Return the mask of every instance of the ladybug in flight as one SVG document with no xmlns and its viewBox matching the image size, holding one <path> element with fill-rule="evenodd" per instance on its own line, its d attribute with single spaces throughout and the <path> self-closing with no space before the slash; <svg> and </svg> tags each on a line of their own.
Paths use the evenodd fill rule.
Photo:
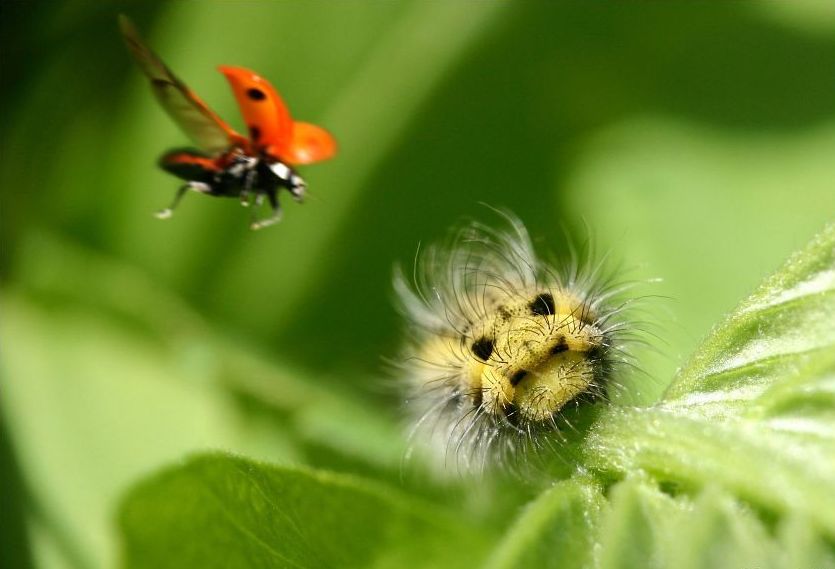
<svg viewBox="0 0 835 569">
<path fill-rule="evenodd" d="M 184 180 L 171 205 L 155 214 L 162 219 L 168 218 L 188 190 L 219 197 L 238 197 L 244 206 L 253 206 L 251 229 L 258 229 L 278 222 L 282 216 L 276 193 L 283 187 L 298 201 L 302 201 L 307 186 L 293 166 L 314 163 L 332 157 L 336 151 L 336 142 L 326 130 L 313 124 L 293 120 L 280 96 L 268 82 L 256 73 L 241 67 L 220 66 L 219 70 L 225 75 L 230 84 L 249 130 L 249 137 L 242 136 L 228 125 L 182 82 L 177 78 L 143 41 L 136 29 L 127 17 L 121 16 L 119 21 L 122 34 L 132 55 L 150 81 L 153 92 L 164 109 L 199 149 L 180 149 L 167 152 L 158 160 L 162 169 Z M 257 211 L 266 197 L 272 209 L 272 214 L 268 219 L 257 220 Z"/>
</svg>

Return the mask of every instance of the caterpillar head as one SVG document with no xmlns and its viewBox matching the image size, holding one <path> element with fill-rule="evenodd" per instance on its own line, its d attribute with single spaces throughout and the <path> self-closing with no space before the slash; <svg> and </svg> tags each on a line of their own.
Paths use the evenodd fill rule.
<svg viewBox="0 0 835 569">
<path fill-rule="evenodd" d="M 602 331 L 595 323 L 596 316 L 579 297 L 558 289 L 545 291 L 531 291 L 518 297 L 495 302 L 463 337 L 468 343 L 472 357 L 465 363 L 464 390 L 469 393 L 473 405 L 483 406 L 497 417 L 504 417 L 513 424 L 548 422 L 565 405 L 580 395 L 596 388 L 595 379 L 601 375 L 599 367 L 606 340 Z"/>
</svg>

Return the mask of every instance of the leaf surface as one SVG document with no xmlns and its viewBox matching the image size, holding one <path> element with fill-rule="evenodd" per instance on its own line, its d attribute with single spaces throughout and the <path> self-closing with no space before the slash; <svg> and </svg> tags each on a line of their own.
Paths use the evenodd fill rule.
<svg viewBox="0 0 835 569">
<path fill-rule="evenodd" d="M 475 562 L 474 553 L 483 549 L 479 532 L 439 511 L 400 495 L 384 487 L 349 476 L 271 466 L 228 455 L 201 455 L 143 482 L 129 494 L 122 507 L 120 521 L 124 537 L 124 564 L 131 569 L 147 568 L 312 567 L 322 568 L 379 567 L 461 567 Z"/>
</svg>

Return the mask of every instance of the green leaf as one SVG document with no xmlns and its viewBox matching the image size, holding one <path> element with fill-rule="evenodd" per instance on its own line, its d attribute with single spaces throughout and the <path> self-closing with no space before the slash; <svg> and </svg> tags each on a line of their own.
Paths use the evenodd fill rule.
<svg viewBox="0 0 835 569">
<path fill-rule="evenodd" d="M 676 519 L 658 519 L 655 523 L 667 523 L 667 530 L 665 548 L 667 566 L 685 569 L 706 569 L 777 566 L 770 561 L 776 558 L 776 544 L 771 541 L 764 525 L 750 510 L 741 505 L 731 496 L 711 486 L 692 506 L 679 513 Z"/>
<path fill-rule="evenodd" d="M 744 407 L 762 391 L 779 384 L 798 367 L 835 353 L 835 225 L 830 225 L 801 252 L 792 256 L 782 269 L 769 278 L 711 333 L 665 394 L 664 400 L 684 399 L 688 406 L 702 409 L 720 395 L 723 408 L 739 400 Z"/>
<path fill-rule="evenodd" d="M 808 520 L 799 516 L 791 516 L 779 528 L 779 535 L 781 546 L 780 557 L 783 561 L 784 566 L 788 568 L 805 567 L 817 567 L 829 569 L 835 569 L 835 548 L 823 539 Z"/>
<path fill-rule="evenodd" d="M 518 567 L 563 568 L 584 567 L 591 561 L 598 520 L 604 500 L 598 486 L 583 480 L 563 481 L 544 492 L 524 509 L 497 547 L 486 565 L 486 569 L 502 569 Z"/>
<path fill-rule="evenodd" d="M 227 455 L 202 455 L 141 483 L 128 496 L 121 507 L 120 523 L 123 534 L 123 560 L 129 569 L 153 568 L 308 567 L 324 568 L 375 567 L 461 567 L 476 564 L 487 534 L 440 511 L 399 495 L 389 489 L 353 477 L 299 469 L 275 467 Z"/>
<path fill-rule="evenodd" d="M 692 354 L 709 331 L 776 266 L 804 244 L 811 232 L 832 220 L 835 204 L 831 181 L 835 175 L 835 129 L 832 124 L 800 129 L 779 137 L 768 131 L 720 129 L 680 116 L 660 116 L 651 114 L 633 117 L 604 128 L 589 138 L 563 198 L 573 215 L 586 217 L 600 243 L 609 248 L 634 279 L 656 279 L 648 291 L 670 301 L 650 300 L 645 305 L 652 313 L 649 319 L 663 331 L 663 342 L 654 342 L 659 354 L 641 354 L 640 365 L 654 379 L 637 382 L 629 394 L 644 404 L 656 403 L 684 358 Z"/>
<path fill-rule="evenodd" d="M 662 567 L 681 569 L 735 569 L 749 567 L 797 569 L 801 567 L 834 567 L 835 553 L 806 518 L 794 515 L 778 526 L 776 532 L 753 511 L 730 494 L 712 485 L 694 499 L 683 496 L 674 497 L 662 491 L 647 479 L 631 478 L 614 486 L 609 493 L 609 501 L 599 524 L 599 532 L 594 537 L 598 554 L 595 563 L 588 565 L 604 569 Z"/>
<path fill-rule="evenodd" d="M 403 450 L 401 434 L 389 417 L 368 403 L 340 392 L 318 388 L 307 372 L 277 358 L 265 356 L 210 324 L 175 294 L 153 281 L 138 267 L 48 234 L 35 234 L 19 245 L 23 259 L 17 272 L 29 292 L 10 286 L 0 296 L 3 307 L 0 332 L 8 341 L 0 345 L 0 389 L 3 406 L 31 492 L 39 504 L 38 521 L 62 547 L 66 556 L 84 560 L 71 565 L 110 566 L 114 548 L 110 524 L 113 505 L 129 485 L 155 465 L 170 462 L 189 452 L 220 448 L 281 462 L 305 462 L 309 445 L 325 448 L 360 462 L 396 472 Z M 262 404 L 280 423 L 252 415 L 238 401 L 245 396 Z"/>
<path fill-rule="evenodd" d="M 661 491 L 648 480 L 632 478 L 615 486 L 610 493 L 610 506 L 603 519 L 599 536 L 599 567 L 606 569 L 641 567 L 669 567 L 679 569 L 713 569 L 718 568 L 737 569 L 743 567 L 792 567 L 779 564 L 778 544 L 770 538 L 765 526 L 756 515 L 728 494 L 713 486 L 692 501 L 685 497 L 673 497 Z"/>
<path fill-rule="evenodd" d="M 661 553 L 660 548 L 667 538 L 670 521 L 681 513 L 685 505 L 679 501 L 674 500 L 639 480 L 629 480 L 614 487 L 610 493 L 610 508 L 602 522 L 600 533 L 595 537 L 601 548 L 599 566 L 608 569 L 624 567 L 646 567 L 659 566 Z"/>
<path fill-rule="evenodd" d="M 636 474 L 613 486 L 604 497 L 598 486 L 584 477 L 562 482 L 544 492 L 526 508 L 507 532 L 486 565 L 486 569 L 518 567 L 540 567 L 620 569 L 633 568 L 718 569 L 737 569 L 741 567 L 761 567 L 793 569 L 800 567 L 831 567 L 835 557 L 831 548 L 807 518 L 794 515 L 774 531 L 753 511 L 729 493 L 713 485 L 693 498 L 683 495 L 673 495 L 661 489 L 649 478 Z"/>
<path fill-rule="evenodd" d="M 642 470 L 687 490 L 717 484 L 760 508 L 779 514 L 797 513 L 807 517 L 831 537 L 835 536 L 835 338 L 835 226 L 830 226 L 792 258 L 713 331 L 686 367 L 682 369 L 660 403 L 647 409 L 611 409 L 586 442 L 586 456 L 591 466 L 616 475 Z"/>
</svg>

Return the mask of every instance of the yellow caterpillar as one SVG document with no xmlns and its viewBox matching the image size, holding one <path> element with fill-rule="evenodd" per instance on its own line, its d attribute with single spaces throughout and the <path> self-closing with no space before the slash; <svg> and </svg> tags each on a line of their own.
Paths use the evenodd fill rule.
<svg viewBox="0 0 835 569">
<path fill-rule="evenodd" d="M 473 223 L 454 234 L 449 244 L 428 248 L 416 261 L 412 284 L 398 271 L 395 276 L 395 286 L 408 327 L 410 338 L 400 367 L 407 384 L 407 403 L 412 419 L 412 441 L 431 448 L 444 466 L 470 471 L 513 456 L 530 447 L 542 446 L 543 437 L 559 434 L 561 409 L 602 396 L 618 365 L 629 359 L 623 347 L 623 304 L 613 300 L 622 290 L 600 276 L 600 266 L 581 271 L 577 264 L 561 273 L 538 259 L 522 222 L 505 212 L 508 229 L 498 231 Z"/>
</svg>

